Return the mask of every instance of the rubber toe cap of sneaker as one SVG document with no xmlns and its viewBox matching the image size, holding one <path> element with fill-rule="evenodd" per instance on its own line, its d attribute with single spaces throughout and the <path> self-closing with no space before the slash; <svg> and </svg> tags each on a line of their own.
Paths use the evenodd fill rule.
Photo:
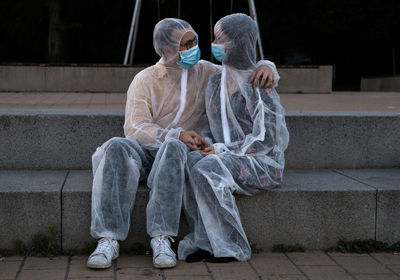
<svg viewBox="0 0 400 280">
<path fill-rule="evenodd" d="M 154 261 L 154 266 L 157 268 L 166 268 L 175 267 L 176 265 L 176 258 L 173 257 L 165 254 L 161 254 L 155 258 Z"/>
<path fill-rule="evenodd" d="M 97 255 L 90 257 L 87 263 L 87 266 L 90 268 L 106 268 L 111 267 L 111 262 L 108 262 L 107 258 L 105 256 L 101 255 Z"/>
</svg>

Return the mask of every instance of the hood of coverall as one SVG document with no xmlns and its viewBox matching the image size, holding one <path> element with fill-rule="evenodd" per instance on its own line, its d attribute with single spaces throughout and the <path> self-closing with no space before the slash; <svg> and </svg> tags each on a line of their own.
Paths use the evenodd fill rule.
<svg viewBox="0 0 400 280">
<path fill-rule="evenodd" d="M 198 43 L 198 35 L 194 30 L 189 23 L 183 20 L 174 18 L 165 18 L 157 23 L 154 29 L 153 36 L 153 45 L 156 52 L 162 59 L 161 61 L 163 64 L 174 65 L 178 59 L 179 55 L 179 48 L 182 37 L 188 32 L 193 33 L 196 37 Z"/>
<path fill-rule="evenodd" d="M 257 27 L 255 21 L 245 14 L 232 14 L 219 20 L 214 28 L 216 43 L 224 45 L 225 53 L 221 74 L 213 76 L 209 81 L 206 92 L 206 109 L 211 130 L 217 143 L 223 143 L 227 146 L 242 150 L 242 154 L 249 153 L 249 148 L 259 141 L 263 141 L 267 138 L 274 139 L 256 152 L 267 154 L 275 148 L 282 151 L 287 148 L 288 136 L 284 116 L 284 111 L 280 103 L 279 96 L 274 88 L 265 90 L 253 87 L 249 82 L 250 75 L 256 66 L 256 55 Z M 244 128 L 243 123 L 247 123 L 249 127 Z"/>
<path fill-rule="evenodd" d="M 223 61 L 223 64 L 239 69 L 245 69 L 254 68 L 256 64 L 256 44 L 258 36 L 256 23 L 252 18 L 244 14 L 237 13 L 224 17 L 217 22 L 214 28 L 215 37 L 218 44 L 223 44 L 225 49 L 225 57 Z"/>
</svg>

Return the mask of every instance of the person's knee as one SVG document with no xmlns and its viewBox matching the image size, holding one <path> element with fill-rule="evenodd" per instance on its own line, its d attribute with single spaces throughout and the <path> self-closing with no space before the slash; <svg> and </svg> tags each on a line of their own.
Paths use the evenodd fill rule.
<svg viewBox="0 0 400 280">
<path fill-rule="evenodd" d="M 110 140 L 110 141 L 106 149 L 106 154 L 109 156 L 115 156 L 120 155 L 124 153 L 129 150 L 129 146 L 130 147 L 134 149 L 139 149 L 140 146 L 138 142 L 134 140 L 132 140 L 125 138 L 119 137 L 115 137 Z"/>
<path fill-rule="evenodd" d="M 216 155 L 210 155 L 206 157 L 205 157 L 199 161 L 192 167 L 191 171 L 192 177 L 197 178 L 203 177 L 203 175 L 209 172 L 212 172 L 217 163 L 217 159 Z"/>
<path fill-rule="evenodd" d="M 181 141 L 178 139 L 173 138 L 169 138 L 165 140 L 163 144 L 172 149 L 186 149 L 186 145 Z"/>
<path fill-rule="evenodd" d="M 186 145 L 181 141 L 177 139 L 169 138 L 164 141 L 163 145 L 166 151 L 172 155 L 173 156 L 177 156 L 186 157 L 188 151 Z"/>
<path fill-rule="evenodd" d="M 189 168 L 190 171 L 194 165 L 198 162 L 203 159 L 203 157 L 200 152 L 201 151 L 192 151 L 187 154 L 187 164 Z"/>
<path fill-rule="evenodd" d="M 116 137 L 111 139 L 106 150 L 108 154 L 111 154 L 118 153 L 122 150 L 125 138 Z"/>
</svg>

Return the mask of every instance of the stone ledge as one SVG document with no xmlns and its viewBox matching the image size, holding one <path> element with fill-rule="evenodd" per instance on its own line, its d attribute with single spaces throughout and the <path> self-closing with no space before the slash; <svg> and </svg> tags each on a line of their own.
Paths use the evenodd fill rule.
<svg viewBox="0 0 400 280">
<path fill-rule="evenodd" d="M 43 65 L 39 66 L 29 65 L 0 65 L 0 91 L 4 91 L 41 92 L 45 91 L 56 92 L 126 92 L 135 75 L 139 72 L 145 67 L 112 67 L 105 65 L 100 65 L 95 67 L 83 66 L 51 66 Z M 332 90 L 332 76 L 333 78 L 332 66 L 294 66 L 290 67 L 277 68 L 281 78 L 278 89 L 282 92 L 301 92 L 330 93 Z"/>
<path fill-rule="evenodd" d="M 31 241 L 33 234 L 37 232 L 46 233 L 46 225 L 50 223 L 55 225 L 58 231 L 60 231 L 61 225 L 61 212 L 60 195 L 63 183 L 66 178 L 67 171 L 28 171 L 24 170 L 14 171 L 10 171 L 0 170 L 0 248 L 13 248 L 14 240 L 20 240 L 25 243 Z"/>
<path fill-rule="evenodd" d="M 399 92 L 400 90 L 400 76 L 389 76 L 385 77 L 362 77 L 361 80 L 361 91 L 376 91 L 389 92 L 387 91 Z"/>
<path fill-rule="evenodd" d="M 279 243 L 290 244 L 298 243 L 309 249 L 322 249 L 334 245 L 339 238 L 354 239 L 375 239 L 391 243 L 400 240 L 399 206 L 400 196 L 400 169 L 389 170 L 326 170 L 318 171 L 288 170 L 285 175 L 284 184 L 280 187 L 252 197 L 237 196 L 237 203 L 241 213 L 243 223 L 250 242 L 265 250 L 270 250 L 272 246 Z M 94 242 L 89 234 L 91 206 L 91 188 L 92 176 L 90 170 L 71 170 L 64 183 L 67 171 L 4 171 L 0 172 L 0 244 L 0 248 L 12 248 L 14 239 L 28 241 L 36 231 L 44 231 L 47 223 L 54 223 L 59 231 L 64 250 L 84 247 L 84 242 Z M 148 189 L 142 184 L 138 192 L 132 218 L 131 230 L 127 240 L 121 244 L 126 248 L 134 242 L 147 243 L 149 239 L 146 233 L 145 220 L 145 209 L 148 198 Z M 179 238 L 185 235 L 187 228 L 182 218 Z"/>
<path fill-rule="evenodd" d="M 15 169 L 91 169 L 91 156 L 96 148 L 112 137 L 123 136 L 123 129 L 124 117 L 123 110 L 54 110 L 16 109 L 0 109 L 0 168 Z M 400 167 L 400 147 L 397 143 L 400 138 L 400 112 L 386 111 L 292 111 L 287 113 L 286 119 L 290 135 L 289 147 L 285 153 L 287 167 L 297 169 L 369 168 L 387 168 Z"/>
<path fill-rule="evenodd" d="M 400 173 L 398 169 L 386 169 L 384 170 L 339 170 L 339 172 L 344 175 L 355 179 L 376 189 L 377 195 L 376 240 L 384 241 L 390 244 L 400 241 Z"/>
</svg>

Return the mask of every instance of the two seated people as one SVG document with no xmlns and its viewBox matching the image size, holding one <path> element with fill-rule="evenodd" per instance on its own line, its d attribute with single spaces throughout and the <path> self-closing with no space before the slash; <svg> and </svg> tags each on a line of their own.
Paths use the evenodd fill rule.
<svg viewBox="0 0 400 280">
<path fill-rule="evenodd" d="M 170 240 L 177 235 L 182 207 L 191 232 L 178 245 L 178 258 L 189 262 L 200 261 L 223 262 L 235 260 L 248 260 L 251 255 L 251 249 L 242 225 L 234 194 L 253 195 L 263 190 L 274 188 L 281 183 L 284 167 L 284 151 L 288 144 L 289 137 L 285 122 L 284 111 L 274 87 L 279 78 L 275 65 L 269 61 L 256 62 L 257 25 L 248 15 L 234 14 L 223 18 L 216 23 L 214 30 L 215 39 L 212 45 L 212 52 L 215 58 L 222 62 L 222 67 L 200 59 L 197 34 L 187 22 L 179 19 L 163 19 L 155 26 L 153 37 L 154 48 L 161 58 L 157 64 L 147 68 L 137 74 L 129 87 L 126 106 L 124 130 L 126 138 L 112 138 L 97 149 L 92 158 L 94 178 L 93 182 L 91 235 L 99 240 L 97 248 L 89 258 L 87 264 L 89 268 L 107 268 L 119 254 L 119 242 L 127 238 L 131 215 L 139 182 L 147 180 L 147 186 L 151 189 L 146 211 L 147 231 L 151 238 L 154 268 L 176 267 L 176 255 L 170 247 Z"/>
</svg>

